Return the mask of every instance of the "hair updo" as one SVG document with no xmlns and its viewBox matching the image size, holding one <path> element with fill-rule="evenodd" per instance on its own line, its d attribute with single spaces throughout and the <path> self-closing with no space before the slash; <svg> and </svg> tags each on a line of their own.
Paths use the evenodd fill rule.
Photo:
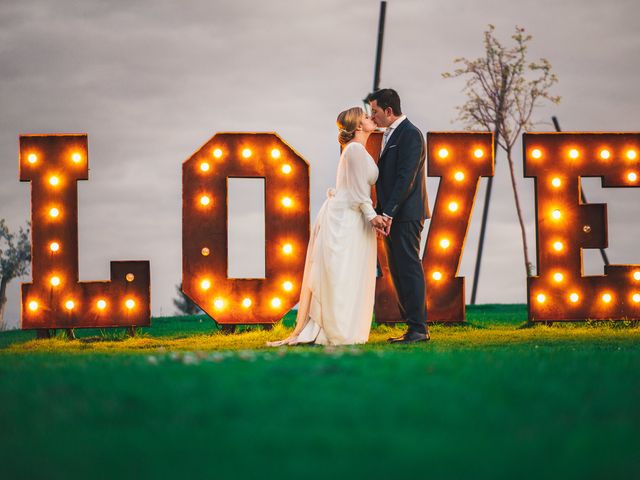
<svg viewBox="0 0 640 480">
<path fill-rule="evenodd" d="M 340 113 L 337 118 L 336 122 L 339 130 L 338 139 L 339 143 L 343 146 L 349 142 L 355 137 L 355 133 L 364 112 L 361 107 L 353 107 Z"/>
</svg>

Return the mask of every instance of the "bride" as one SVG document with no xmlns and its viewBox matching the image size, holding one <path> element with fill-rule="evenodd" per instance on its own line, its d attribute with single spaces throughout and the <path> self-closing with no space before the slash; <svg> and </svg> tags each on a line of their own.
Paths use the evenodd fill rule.
<svg viewBox="0 0 640 480">
<path fill-rule="evenodd" d="M 378 176 L 378 169 L 374 161 L 365 148 L 368 137 L 377 127 L 360 107 L 354 107 L 340 113 L 337 119 L 339 131 L 338 139 L 343 148 L 337 171 L 336 189 L 328 189 L 327 199 L 322 206 L 314 224 L 307 250 L 302 286 L 295 329 L 288 338 L 275 342 L 267 342 L 268 346 L 305 344 L 340 345 L 366 343 L 370 332 L 374 300 L 376 277 L 376 232 L 384 233 L 385 221 L 374 210 L 370 194 Z"/>
</svg>

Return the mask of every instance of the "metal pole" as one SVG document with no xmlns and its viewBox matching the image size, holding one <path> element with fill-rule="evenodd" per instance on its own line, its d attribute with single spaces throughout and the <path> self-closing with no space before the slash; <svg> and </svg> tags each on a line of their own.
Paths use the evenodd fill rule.
<svg viewBox="0 0 640 480">
<path fill-rule="evenodd" d="M 380 11 L 378 31 L 377 45 L 376 54 L 376 60 L 374 73 L 373 92 L 377 91 L 379 89 L 380 79 L 380 71 L 381 67 L 382 53 L 384 30 L 386 7 L 386 1 L 381 1 L 380 6 Z"/>
<path fill-rule="evenodd" d="M 600 252 L 604 263 L 607 267 L 610 263 L 608 257 L 604 249 L 600 248 Z M 558 133 L 562 131 L 560 127 L 559 122 L 556 116 L 552 116 L 552 120 L 555 128 Z M 588 203 L 580 180 L 580 189 L 581 201 L 584 205 Z"/>
<path fill-rule="evenodd" d="M 478 248 L 476 258 L 473 281 L 471 299 L 470 304 L 475 305 L 476 301 L 476 297 L 479 280 L 481 262 L 488 215 L 490 200 L 492 191 L 492 187 L 494 176 L 488 178 L 487 187 L 485 194 L 485 197 L 481 222 L 481 226 L 478 244 Z M 497 131 L 496 133 L 496 139 L 497 137 Z"/>
</svg>

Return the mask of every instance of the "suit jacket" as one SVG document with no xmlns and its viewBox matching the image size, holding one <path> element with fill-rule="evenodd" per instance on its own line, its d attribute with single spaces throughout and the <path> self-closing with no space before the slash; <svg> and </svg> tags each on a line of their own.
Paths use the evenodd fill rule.
<svg viewBox="0 0 640 480">
<path fill-rule="evenodd" d="M 397 221 L 423 220 L 431 217 L 428 205 L 426 186 L 426 172 L 425 168 L 426 149 L 423 135 L 420 130 L 406 118 L 395 129 L 391 134 L 380 156 L 378 163 L 379 174 L 376 184 L 377 204 L 376 211 L 380 214 L 385 214 Z"/>
</svg>

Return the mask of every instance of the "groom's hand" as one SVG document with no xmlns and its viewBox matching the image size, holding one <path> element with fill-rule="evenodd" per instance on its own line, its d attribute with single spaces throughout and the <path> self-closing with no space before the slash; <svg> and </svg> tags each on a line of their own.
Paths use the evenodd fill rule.
<svg viewBox="0 0 640 480">
<path fill-rule="evenodd" d="M 382 216 L 382 218 L 384 222 L 384 231 L 385 236 L 388 236 L 389 235 L 393 219 L 392 217 L 384 216 Z"/>
</svg>

